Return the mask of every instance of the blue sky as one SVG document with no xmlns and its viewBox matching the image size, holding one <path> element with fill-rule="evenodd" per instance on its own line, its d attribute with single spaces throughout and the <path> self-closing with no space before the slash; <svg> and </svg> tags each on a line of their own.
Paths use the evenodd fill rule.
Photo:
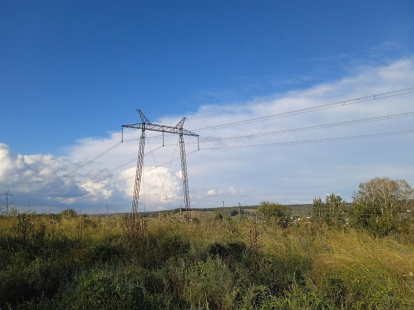
<svg viewBox="0 0 414 310">
<path fill-rule="evenodd" d="M 130 172 L 124 171 L 91 185 L 85 176 L 93 170 L 99 174 L 135 157 L 137 145 L 131 145 L 125 159 L 108 154 L 86 170 L 69 181 L 60 176 L 81 161 L 89 160 L 115 143 L 121 125 L 140 121 L 134 109 L 139 108 L 154 122 L 177 122 L 181 117 L 188 116 L 188 130 L 285 111 L 412 86 L 414 39 L 414 2 L 410 1 L 209 1 L 0 1 L 0 103 L 2 114 L 0 125 L 0 141 L 7 150 L 0 165 L 3 172 L 0 181 L 0 190 L 15 192 L 17 206 L 32 205 L 59 209 L 71 206 L 82 209 L 97 208 L 109 202 L 127 211 L 129 185 L 110 186 L 110 181 Z M 311 155 L 301 155 L 292 164 L 293 154 L 285 154 L 285 158 L 276 157 L 275 153 L 286 152 L 286 148 L 268 148 L 260 150 L 261 157 L 250 149 L 219 157 L 211 164 L 200 155 L 194 155 L 193 170 L 189 156 L 190 189 L 198 206 L 214 206 L 231 195 L 231 202 L 257 203 L 263 200 L 277 200 L 281 202 L 310 201 L 313 197 L 335 191 L 350 199 L 358 184 L 372 176 L 409 177 L 411 161 L 399 161 L 396 154 L 378 155 L 376 166 L 361 176 L 357 158 L 367 158 L 385 144 L 384 139 L 364 150 L 363 154 L 349 154 L 345 166 L 333 161 L 331 169 L 346 166 L 347 176 L 327 175 L 307 186 L 312 171 L 330 169 L 321 165 L 341 156 L 331 146 L 319 155 L 320 146 L 295 146 L 297 153 L 315 154 L 314 163 Z M 208 133 L 212 136 L 231 136 L 269 131 L 306 124 L 311 125 L 410 111 L 412 94 L 404 95 L 380 108 L 325 114 L 314 114 L 293 119 L 286 123 L 276 122 Z M 179 167 L 165 172 L 172 187 L 172 196 L 180 197 Z M 371 133 L 413 129 L 408 119 L 389 127 L 381 125 Z M 47 179 L 47 170 L 32 165 L 49 165 L 54 162 L 51 172 L 60 179 Z M 401 153 L 412 151 L 398 139 L 390 140 Z M 285 171 L 268 170 L 275 161 L 285 162 Z M 19 169 L 15 163 L 18 157 L 34 156 Z M 325 134 L 310 132 L 305 138 L 322 138 L 334 132 L 329 131 Z M 362 142 L 341 142 L 346 150 L 353 149 Z M 265 178 L 269 181 L 259 185 L 241 179 Z M 14 180 L 11 176 L 25 173 L 32 178 Z M 270 137 L 263 142 L 269 143 L 278 142 L 280 138 Z M 261 164 L 250 171 L 246 167 L 257 161 Z M 218 161 L 221 165 L 218 173 L 213 173 Z M 284 174 L 283 179 L 273 177 L 274 173 Z M 306 165 L 303 156 L 313 163 Z M 370 132 L 365 128 L 355 133 Z M 291 136 L 285 140 L 305 137 Z M 51 184 L 63 184 L 56 189 Z M 413 141 L 408 135 L 403 140 Z"/>
</svg>

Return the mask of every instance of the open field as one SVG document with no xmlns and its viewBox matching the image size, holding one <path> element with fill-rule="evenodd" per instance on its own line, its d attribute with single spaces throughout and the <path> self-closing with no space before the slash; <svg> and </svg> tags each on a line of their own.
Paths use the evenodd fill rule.
<svg viewBox="0 0 414 310">
<path fill-rule="evenodd" d="M 199 217 L 188 224 L 180 221 L 178 215 L 147 219 L 143 228 L 134 229 L 124 217 L 75 216 L 23 214 L 16 217 L 4 216 L 0 217 L 0 309 L 412 309 L 414 305 L 414 247 L 409 235 L 379 238 L 348 228 L 333 230 L 308 224 L 294 225 L 284 229 L 270 223 L 256 223 L 247 217 L 215 219 L 211 214 L 204 216 L 193 211 L 192 217 Z"/>
</svg>

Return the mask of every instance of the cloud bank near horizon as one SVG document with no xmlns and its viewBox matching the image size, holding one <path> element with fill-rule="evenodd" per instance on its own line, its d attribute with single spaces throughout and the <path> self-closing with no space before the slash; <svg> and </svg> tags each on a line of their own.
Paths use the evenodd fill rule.
<svg viewBox="0 0 414 310">
<path fill-rule="evenodd" d="M 414 186 L 412 158 L 414 135 L 319 143 L 264 147 L 235 148 L 231 147 L 359 135 L 414 130 L 412 117 L 408 117 L 376 122 L 275 135 L 248 137 L 238 140 L 206 141 L 215 138 L 224 138 L 282 130 L 414 111 L 413 93 L 362 102 L 335 108 L 236 126 L 200 131 L 201 150 L 197 151 L 197 141 L 191 137 L 185 137 L 191 201 L 192 207 L 221 207 L 223 200 L 226 206 L 256 204 L 264 200 L 276 201 L 282 203 L 311 203 L 314 197 L 324 197 L 328 191 L 340 195 L 349 202 L 359 183 L 377 176 L 404 179 Z M 138 141 L 127 141 L 139 138 L 139 131 L 128 130 L 124 132 L 125 142 L 93 161 L 89 161 L 121 141 L 121 132 L 109 133 L 106 137 L 81 139 L 74 145 L 64 147 L 64 156 L 45 154 L 24 155 L 15 153 L 5 144 L 0 144 L 0 187 L 5 191 L 9 190 L 15 195 L 14 206 L 24 208 L 30 204 L 39 212 L 45 212 L 50 208 L 53 213 L 68 208 L 93 213 L 105 212 L 107 203 L 111 212 L 126 212 L 130 210 L 134 180 Z M 334 102 L 411 87 L 414 80 L 414 58 L 405 58 L 378 67 L 360 67 L 347 77 L 317 85 L 309 89 L 295 90 L 265 98 L 255 98 L 244 103 L 223 105 L 205 105 L 189 115 L 184 127 L 190 130 L 224 124 L 297 110 Z M 179 207 L 183 200 L 178 143 L 178 137 L 166 135 L 165 144 L 172 146 L 160 148 L 162 141 L 158 134 L 148 132 L 144 165 L 144 178 L 140 198 L 140 210 L 152 211 Z M 165 115 L 152 122 L 174 126 L 182 118 Z M 211 147 L 224 147 L 214 151 Z M 145 106 L 139 108 L 145 112 Z"/>
</svg>

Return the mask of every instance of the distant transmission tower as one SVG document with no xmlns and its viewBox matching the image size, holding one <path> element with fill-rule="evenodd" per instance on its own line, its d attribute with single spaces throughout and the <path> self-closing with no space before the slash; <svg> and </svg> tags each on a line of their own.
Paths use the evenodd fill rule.
<svg viewBox="0 0 414 310">
<path fill-rule="evenodd" d="M 200 136 L 183 128 L 183 125 L 186 119 L 185 117 L 175 126 L 170 126 L 155 124 L 151 123 L 141 111 L 142 110 L 137 110 L 140 116 L 142 122 L 140 123 L 126 125 L 122 125 L 122 129 L 127 128 L 141 129 L 140 141 L 138 155 L 135 183 L 134 189 L 132 207 L 132 215 L 135 216 L 138 211 L 138 206 L 143 164 L 144 159 L 145 137 L 145 130 L 163 132 L 163 145 L 164 143 L 164 133 L 175 134 L 179 135 L 182 175 L 184 196 L 184 200 L 185 210 L 189 212 L 190 204 L 188 182 L 186 160 L 185 147 L 183 135 L 199 137 Z"/>
<path fill-rule="evenodd" d="M 10 206 L 8 199 L 9 196 L 15 197 L 13 195 L 9 194 L 10 191 L 9 190 L 4 194 L 0 194 L 0 198 L 2 196 L 6 196 L 6 213 L 10 212 L 9 211 L 9 204 Z"/>
</svg>

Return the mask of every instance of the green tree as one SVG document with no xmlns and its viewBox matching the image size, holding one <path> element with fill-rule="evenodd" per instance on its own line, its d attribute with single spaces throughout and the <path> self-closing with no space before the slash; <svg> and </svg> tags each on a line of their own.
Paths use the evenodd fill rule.
<svg viewBox="0 0 414 310">
<path fill-rule="evenodd" d="M 66 209 L 61 212 L 61 215 L 68 218 L 73 218 L 77 216 L 77 212 L 73 209 L 69 208 L 70 209 Z"/>
<path fill-rule="evenodd" d="M 367 229 L 378 235 L 386 235 L 394 231 L 401 231 L 406 225 L 409 219 L 407 211 L 412 207 L 412 201 L 414 197 L 414 191 L 405 180 L 392 180 L 388 178 L 375 178 L 367 182 L 360 184 L 358 192 L 354 193 L 352 206 L 349 211 L 350 224 L 354 227 Z"/>
<path fill-rule="evenodd" d="M 329 226 L 334 227 L 342 227 L 345 223 L 345 202 L 339 195 L 331 194 L 326 197 L 325 202 L 323 202 L 321 198 L 315 198 L 313 201 L 312 222 L 316 223 L 325 223 Z"/>
<path fill-rule="evenodd" d="M 278 225 L 283 227 L 287 227 L 291 222 L 291 210 L 289 209 L 285 206 L 278 203 L 264 201 L 260 203 L 258 210 L 258 211 L 263 214 L 267 221 L 273 221 Z"/>
</svg>

